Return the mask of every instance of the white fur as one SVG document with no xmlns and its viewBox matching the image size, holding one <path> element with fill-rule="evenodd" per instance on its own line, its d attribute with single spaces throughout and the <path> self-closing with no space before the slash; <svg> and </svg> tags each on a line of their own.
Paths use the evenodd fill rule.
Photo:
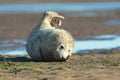
<svg viewBox="0 0 120 80">
<path fill-rule="evenodd" d="M 71 56 L 74 45 L 72 36 L 66 31 L 62 29 L 57 29 L 54 27 L 50 25 L 50 22 L 53 17 L 59 17 L 64 18 L 64 17 L 59 15 L 55 12 L 47 11 L 49 12 L 46 12 L 41 20 L 40 24 L 34 28 L 29 37 L 27 41 L 26 48 L 27 51 L 31 58 L 36 61 L 64 61 L 66 60 Z"/>
<path fill-rule="evenodd" d="M 41 60 L 48 61 L 62 61 L 66 60 L 68 56 L 71 56 L 73 48 L 74 45 L 72 36 L 66 31 L 62 29 L 45 29 L 47 30 L 42 30 L 38 33 L 35 33 L 37 34 L 31 37 L 33 38 L 29 38 L 26 46 L 28 54 L 32 57 L 33 60 L 38 61 L 43 61 Z M 59 48 L 61 47 L 62 44 L 64 47 L 64 49 Z"/>
</svg>

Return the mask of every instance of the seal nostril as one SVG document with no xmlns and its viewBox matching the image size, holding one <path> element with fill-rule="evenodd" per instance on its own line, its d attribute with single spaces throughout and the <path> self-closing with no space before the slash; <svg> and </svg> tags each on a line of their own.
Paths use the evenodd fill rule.
<svg viewBox="0 0 120 80">
<path fill-rule="evenodd" d="M 67 51 L 70 52 L 70 50 Z"/>
</svg>

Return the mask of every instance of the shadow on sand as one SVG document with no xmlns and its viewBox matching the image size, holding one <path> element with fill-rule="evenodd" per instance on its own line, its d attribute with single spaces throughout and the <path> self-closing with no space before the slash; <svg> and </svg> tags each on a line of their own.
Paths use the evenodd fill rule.
<svg viewBox="0 0 120 80">
<path fill-rule="evenodd" d="M 34 61 L 34 60 L 32 60 L 30 57 L 27 56 L 15 56 L 14 55 L 12 56 L 12 55 L 8 55 L 7 57 L 6 55 L 0 55 L 0 62 L 9 62 L 10 61 L 10 62 L 65 62 L 60 60 L 55 60 L 53 59 L 53 60 L 48 60 L 48 61 L 42 60 L 42 61 Z M 66 61 L 66 60 L 65 61 Z"/>
<path fill-rule="evenodd" d="M 18 62 L 29 62 L 33 61 L 29 58 L 25 56 L 19 56 L 21 57 L 16 56 L 18 57 L 10 56 L 0 56 L 0 62 L 5 61 Z"/>
</svg>

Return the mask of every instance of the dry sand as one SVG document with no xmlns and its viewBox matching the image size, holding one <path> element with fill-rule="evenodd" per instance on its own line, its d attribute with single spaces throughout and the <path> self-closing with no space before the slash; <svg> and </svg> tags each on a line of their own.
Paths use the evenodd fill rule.
<svg viewBox="0 0 120 80">
<path fill-rule="evenodd" d="M 35 80 L 119 80 L 120 78 L 120 54 L 108 54 L 110 55 L 104 54 L 88 54 L 84 55 L 73 55 L 71 59 L 69 61 L 65 62 L 33 62 L 27 57 L 20 57 L 13 56 L 15 57 L 5 56 L 0 56 L 0 80 Z"/>
</svg>

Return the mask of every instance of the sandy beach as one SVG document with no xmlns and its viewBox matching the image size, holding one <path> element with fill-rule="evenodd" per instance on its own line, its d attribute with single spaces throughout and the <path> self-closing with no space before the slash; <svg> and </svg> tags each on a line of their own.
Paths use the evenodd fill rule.
<svg viewBox="0 0 120 80">
<path fill-rule="evenodd" d="M 119 80 L 120 78 L 120 50 L 119 48 L 115 48 L 111 50 L 104 50 L 100 52 L 97 50 L 90 51 L 88 54 L 82 54 L 78 53 L 73 55 L 69 61 L 65 62 L 33 62 L 28 55 L 26 56 L 6 56 L 0 55 L 0 80 L 8 80 L 6 79 L 13 80 Z M 63 15 L 67 18 L 63 21 L 61 28 L 62 28 L 70 32 L 75 40 L 90 40 L 92 36 L 103 35 L 111 34 L 120 35 L 120 25 L 111 23 L 110 21 L 120 21 L 120 9 L 115 9 L 117 10 L 96 11 L 88 12 L 92 14 L 93 13 L 97 15 L 93 16 L 90 16 L 84 15 L 88 13 L 87 11 L 83 13 L 79 12 L 58 12 Z M 39 23 L 42 13 L 41 11 L 40 13 L 12 14 L 0 14 L 0 39 L 1 41 L 8 40 L 12 40 L 19 39 L 26 40 L 28 36 L 34 27 Z M 28 3 L 28 0 L 19 0 L 21 1 L 12 0 L 8 2 L 8 0 L 3 0 L 5 1 L 0 1 L 0 4 L 20 4 L 33 3 L 31 4 L 38 3 L 48 3 L 48 1 L 36 0 L 33 1 L 31 0 Z M 80 0 L 82 1 L 76 0 L 72 1 L 66 0 L 59 1 L 53 0 L 49 0 L 50 3 L 54 3 L 81 2 L 105 2 L 110 1 L 108 2 L 113 2 L 113 0 L 86 0 Z M 118 0 L 114 0 L 115 1 L 120 1 Z M 81 14 L 83 15 L 78 15 Z"/>
<path fill-rule="evenodd" d="M 29 57 L 17 56 L 3 56 L 5 57 L 4 59 L 2 55 L 1 57 L 0 55 L 0 80 L 7 80 L 5 79 L 14 80 L 80 80 L 78 79 L 87 80 L 114 80 L 119 80 L 120 78 L 120 54 L 118 53 L 114 54 L 108 54 L 110 55 L 104 54 L 95 54 L 77 55 L 73 55 L 71 59 L 69 61 L 65 62 L 32 62 Z"/>
</svg>

